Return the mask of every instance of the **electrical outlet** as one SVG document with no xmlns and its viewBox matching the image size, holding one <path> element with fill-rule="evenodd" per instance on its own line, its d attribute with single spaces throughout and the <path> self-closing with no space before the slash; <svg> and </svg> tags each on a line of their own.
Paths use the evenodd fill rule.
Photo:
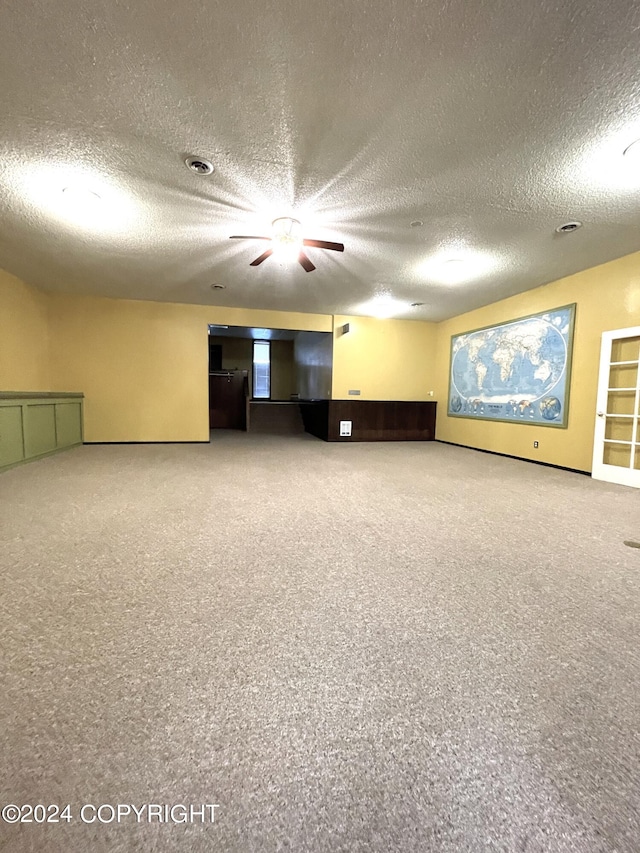
<svg viewBox="0 0 640 853">
<path fill-rule="evenodd" d="M 339 435 L 348 437 L 351 436 L 352 428 L 352 421 L 340 421 Z"/>
<path fill-rule="evenodd" d="M 539 444 L 539 442 L 538 441 L 534 441 L 533 444 L 534 448 L 538 448 Z"/>
</svg>

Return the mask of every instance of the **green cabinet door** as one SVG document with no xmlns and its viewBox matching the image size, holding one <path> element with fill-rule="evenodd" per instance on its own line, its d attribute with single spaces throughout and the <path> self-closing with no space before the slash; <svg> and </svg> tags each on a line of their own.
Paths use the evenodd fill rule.
<svg viewBox="0 0 640 853">
<path fill-rule="evenodd" d="M 55 409 L 54 404 L 50 403 L 44 404 L 36 403 L 24 405 L 24 418 L 25 452 L 28 457 L 33 457 L 56 450 Z"/>
<path fill-rule="evenodd" d="M 68 403 L 56 403 L 55 410 L 55 416 L 57 443 L 57 447 L 68 447 L 82 442 L 82 419 L 81 404 L 76 402 L 70 402 Z"/>
<path fill-rule="evenodd" d="M 22 419 L 22 406 L 0 406 L 0 468 L 20 461 L 24 459 Z"/>
</svg>

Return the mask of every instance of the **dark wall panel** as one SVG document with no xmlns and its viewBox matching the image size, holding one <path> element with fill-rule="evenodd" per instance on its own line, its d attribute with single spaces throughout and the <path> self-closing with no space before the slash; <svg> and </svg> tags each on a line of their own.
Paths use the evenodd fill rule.
<svg viewBox="0 0 640 853">
<path fill-rule="evenodd" d="M 307 432 L 329 441 L 374 441 L 435 440 L 436 401 L 397 401 L 327 400 L 301 403 L 303 421 Z M 352 434 L 348 437 L 339 436 L 340 421 L 352 421 Z"/>
</svg>

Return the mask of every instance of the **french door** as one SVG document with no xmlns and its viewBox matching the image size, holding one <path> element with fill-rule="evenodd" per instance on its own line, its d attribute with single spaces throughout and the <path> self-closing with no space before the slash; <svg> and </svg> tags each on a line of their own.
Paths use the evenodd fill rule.
<svg viewBox="0 0 640 853">
<path fill-rule="evenodd" d="M 602 338 L 596 414 L 592 476 L 597 479 L 640 488 L 640 326 L 603 333 Z"/>
</svg>

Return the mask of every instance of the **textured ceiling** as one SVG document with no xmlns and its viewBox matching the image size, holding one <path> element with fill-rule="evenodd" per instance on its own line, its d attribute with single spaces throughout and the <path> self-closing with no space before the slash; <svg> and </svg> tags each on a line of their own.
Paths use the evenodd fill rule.
<svg viewBox="0 0 640 853">
<path fill-rule="evenodd" d="M 424 302 L 423 308 L 398 308 L 397 316 L 439 320 L 639 249 L 640 169 L 621 154 L 640 134 L 639 7 L 631 0 L 619 0 L 615 5 L 544 0 L 528 4 L 504 0 L 388 0 L 384 3 L 282 0 L 162 0 L 95 4 L 77 0 L 6 3 L 0 12 L 0 266 L 44 289 L 122 297 L 328 313 L 370 313 L 363 303 L 386 292 L 404 303 Z M 317 270 L 309 274 L 271 259 L 255 269 L 249 266 L 265 244 L 228 240 L 231 234 L 267 234 L 272 218 L 293 213 L 304 222 L 305 236 L 345 242 L 345 254 L 309 249 Z M 470 278 L 455 284 L 439 282 L 438 260 L 467 257 Z M 217 171 L 208 178 L 189 173 L 182 160 L 190 153 L 211 159 Z M 100 198 L 74 205 L 68 188 L 92 189 Z M 554 227 L 573 218 L 585 225 L 572 235 L 558 236 Z"/>
</svg>

